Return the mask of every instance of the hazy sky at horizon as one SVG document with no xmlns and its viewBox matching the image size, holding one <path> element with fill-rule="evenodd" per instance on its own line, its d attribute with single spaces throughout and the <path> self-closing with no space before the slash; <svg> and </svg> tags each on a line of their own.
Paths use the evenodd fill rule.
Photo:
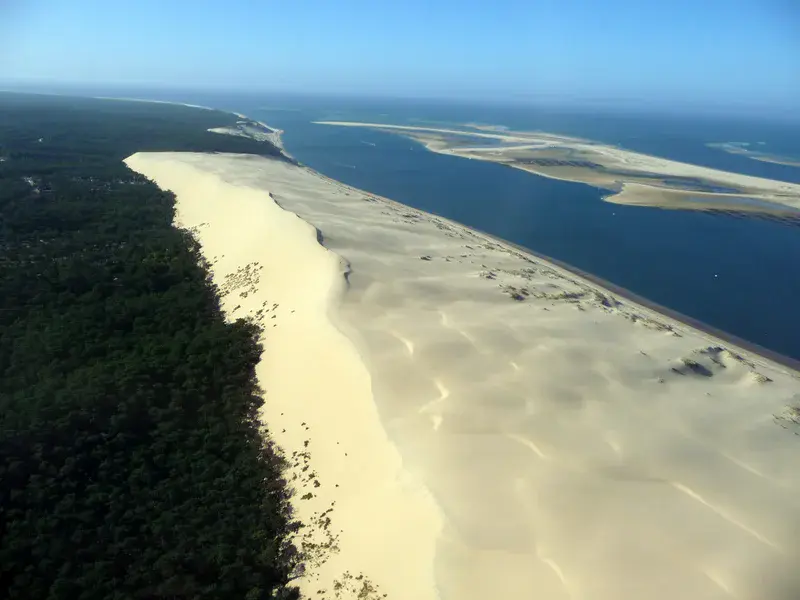
<svg viewBox="0 0 800 600">
<path fill-rule="evenodd" d="M 777 110 L 797 111 L 800 104 L 800 0 L 408 0 L 385 2 L 378 0 L 145 0 L 121 3 L 105 0 L 0 0 L 0 83 L 14 81 L 160 86 L 223 89 L 438 97 L 630 101 L 657 105 L 773 107 Z"/>
</svg>

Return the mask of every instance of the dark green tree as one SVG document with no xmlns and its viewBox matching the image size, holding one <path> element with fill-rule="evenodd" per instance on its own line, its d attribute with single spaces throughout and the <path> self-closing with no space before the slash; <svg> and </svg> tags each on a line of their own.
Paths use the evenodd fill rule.
<svg viewBox="0 0 800 600">
<path fill-rule="evenodd" d="M 297 597 L 289 581 L 299 562 L 289 539 L 296 526 L 290 513 L 283 458 L 257 420 L 262 400 L 253 371 L 261 354 L 258 328 L 247 320 L 226 323 L 198 245 L 188 232 L 173 228 L 174 197 L 127 168 L 121 160 L 136 151 L 171 150 L 256 153 L 281 160 L 279 150 L 267 143 L 206 132 L 207 128 L 231 125 L 237 118 L 226 113 L 159 104 L 0 94 L 0 597 L 12 599 L 251 598 Z"/>
</svg>

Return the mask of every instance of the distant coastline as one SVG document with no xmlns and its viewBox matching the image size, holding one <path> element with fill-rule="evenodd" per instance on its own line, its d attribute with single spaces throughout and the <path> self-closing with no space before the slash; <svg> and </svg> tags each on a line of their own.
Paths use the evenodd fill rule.
<svg viewBox="0 0 800 600">
<path fill-rule="evenodd" d="M 292 158 L 284 149 L 281 137 L 282 131 L 274 129 L 262 122 L 250 118 L 240 112 L 228 111 L 203 105 L 181 102 L 140 98 L 122 97 L 94 96 L 93 99 L 176 105 L 211 111 L 221 112 L 233 115 L 241 119 L 235 125 L 207 129 L 213 133 L 224 134 L 247 138 L 257 141 L 265 141 L 276 147 L 288 159 Z"/>
<path fill-rule="evenodd" d="M 800 185 L 714 169 L 643 154 L 579 138 L 549 133 L 511 131 L 493 126 L 468 125 L 469 130 L 356 122 L 316 121 L 321 125 L 349 127 L 363 127 L 405 136 L 422 144 L 430 151 L 466 158 L 498 163 L 542 176 L 587 184 L 611 191 L 604 199 L 615 203 L 676 209 L 713 210 L 768 214 L 779 218 L 800 219 Z"/>
<path fill-rule="evenodd" d="M 709 335 L 712 343 L 721 342 L 750 358 L 763 358 L 790 371 L 800 378 L 800 360 L 774 351 L 658 303 L 619 285 L 565 262 L 498 236 L 490 234 L 475 227 L 465 225 L 444 217 L 436 216 L 438 220 L 452 224 L 454 227 L 467 228 L 490 241 L 516 250 L 538 261 L 545 262 L 567 274 L 583 279 L 586 283 L 611 293 L 641 308 L 651 312 L 661 318 L 665 317 L 683 326 L 691 328 Z M 379 198 L 382 202 L 404 209 L 415 211 L 419 210 L 397 201 L 355 188 L 316 171 L 306 166 L 302 166 L 307 171 L 339 188 L 361 194 L 371 198 Z"/>
<path fill-rule="evenodd" d="M 769 349 L 731 333 L 667 307 L 607 280 L 552 257 L 536 252 L 530 249 L 486 233 L 479 232 L 488 238 L 495 239 L 499 242 L 518 249 L 541 260 L 549 262 L 558 267 L 608 291 L 628 301 L 653 312 L 662 317 L 666 317 L 685 326 L 707 334 L 713 338 L 711 342 L 721 341 L 727 346 L 734 347 L 746 355 L 762 357 L 795 373 L 800 377 L 800 360 Z"/>
<path fill-rule="evenodd" d="M 800 360 L 772 350 L 663 305 L 596 275 L 565 262 L 502 238 L 470 227 L 486 237 L 515 248 L 538 259 L 550 262 L 555 266 L 654 312 L 696 329 L 736 347 L 743 352 L 760 356 L 800 374 Z M 565 142 L 602 145 L 584 138 L 537 132 L 533 134 L 523 133 L 517 134 L 504 127 L 484 124 L 465 124 L 472 132 L 458 129 L 430 128 L 373 123 L 329 122 L 319 121 L 320 124 L 373 128 L 410 137 L 432 151 L 447 154 L 458 154 L 441 148 L 430 140 L 406 134 L 410 131 L 430 131 L 458 136 L 463 135 L 497 141 L 528 141 L 527 135 L 534 135 L 545 144 L 553 144 Z M 286 150 L 282 140 L 283 131 L 272 127 L 243 113 L 183 102 L 137 98 L 97 97 L 96 99 L 133 101 L 176 105 L 226 113 L 237 117 L 241 120 L 235 127 L 213 128 L 208 130 L 214 133 L 243 137 L 274 144 L 289 161 L 297 162 Z M 625 204 L 662 206 L 661 204 L 642 201 L 649 194 L 658 194 L 662 188 L 654 189 L 650 186 L 622 184 L 620 190 L 603 198 L 607 201 Z M 561 175 L 551 169 L 547 172 L 531 171 L 542 176 L 569 181 L 582 181 L 575 178 Z M 684 204 L 678 199 L 671 197 L 668 208 L 701 208 L 694 204 Z M 340 186 L 349 186 L 304 166 L 318 176 Z M 785 214 L 783 210 L 767 211 L 763 214 L 780 219 Z M 725 207 L 714 204 L 705 209 L 725 211 Z M 395 203 L 403 207 L 408 206 L 383 197 L 386 202 Z M 703 195 L 709 192 L 694 191 L 694 195 Z M 785 182 L 773 182 L 781 186 Z M 736 204 L 735 213 L 741 206 Z M 364 194 L 375 195 L 364 190 Z"/>
<path fill-rule="evenodd" d="M 657 313 L 664 315 L 678 322 L 705 332 L 714 337 L 736 346 L 741 350 L 764 357 L 775 363 L 796 371 L 800 371 L 800 361 L 792 357 L 770 349 L 658 303 L 608 280 L 548 255 L 471 227 L 488 238 L 493 239 L 552 264 Z M 140 98 L 102 98 L 110 100 L 123 100 L 178 105 L 231 114 L 242 120 L 235 127 L 215 128 L 208 130 L 216 133 L 249 138 L 274 144 L 289 161 L 297 162 L 286 150 L 281 137 L 283 132 L 243 113 L 194 104 L 175 101 L 152 100 Z M 621 196 L 624 204 L 647 205 L 640 190 L 646 188 L 644 198 L 648 193 L 657 195 L 662 189 L 643 185 L 622 184 L 620 190 L 605 197 L 605 201 L 616 202 Z M 463 125 L 473 131 L 471 135 L 475 138 L 504 141 L 509 137 L 521 137 L 526 140 L 527 133 L 517 134 L 503 127 L 475 123 Z M 537 132 L 533 135 L 547 143 L 571 142 L 602 145 L 584 138 Z M 403 135 L 408 130 L 426 130 L 430 128 L 379 124 L 348 123 L 348 125 L 372 127 Z M 542 176 L 569 181 L 579 181 L 573 177 L 566 177 L 550 169 L 548 172 L 532 171 Z M 669 208 L 687 208 L 698 209 L 697 205 L 683 206 L 679 197 L 672 197 Z M 781 221 L 785 217 L 782 209 L 774 213 L 764 212 L 764 216 Z M 429 141 L 409 136 L 433 151 L 445 154 L 452 153 L 429 147 Z M 447 128 L 439 130 L 447 134 L 471 134 L 465 130 Z M 317 175 L 339 185 L 346 185 L 313 170 Z M 715 205 L 707 210 L 726 212 L 724 208 Z M 696 195 L 708 194 L 697 190 Z M 657 203 L 649 205 L 661 206 Z"/>
<path fill-rule="evenodd" d="M 760 161 L 794 167 L 800 167 L 800 159 L 766 153 L 759 150 L 753 150 L 750 148 L 751 144 L 747 142 L 724 142 L 722 143 L 707 143 L 708 147 L 724 151 L 731 154 L 744 156 L 751 159 Z"/>
<path fill-rule="evenodd" d="M 800 360 L 770 349 L 665 306 L 601 277 L 570 264 L 524 246 L 485 232 L 475 227 L 469 227 L 488 239 L 516 249 L 539 260 L 545 261 L 562 270 L 585 280 L 590 283 L 613 293 L 654 313 L 707 334 L 747 355 L 759 356 L 799 374 L 800 374 Z M 506 130 L 495 126 L 471 124 L 467 126 L 479 131 L 474 136 L 488 139 L 505 139 Z M 337 186 L 370 196 L 376 196 L 370 192 L 353 188 L 304 165 L 299 165 L 319 177 Z M 566 139 L 575 142 L 593 143 L 578 137 L 568 137 L 550 134 L 535 134 L 543 139 L 558 142 Z M 257 123 L 277 133 L 280 150 L 285 153 L 284 147 L 280 138 L 282 131 L 272 128 L 241 113 L 231 113 L 242 119 Z M 237 131 L 218 130 L 217 133 L 249 137 L 258 133 L 248 128 Z M 409 206 L 382 196 L 381 201 L 417 211 Z M 405 130 L 405 126 L 384 126 L 379 126 L 388 130 Z M 625 191 L 623 184 L 623 189 L 616 194 L 604 199 L 615 203 L 615 198 Z M 436 217 L 459 227 L 466 227 L 463 224 L 441 217 Z M 544 176 L 571 181 L 575 180 L 543 173 L 536 173 Z M 440 130 L 449 133 L 460 133 L 460 130 Z"/>
</svg>

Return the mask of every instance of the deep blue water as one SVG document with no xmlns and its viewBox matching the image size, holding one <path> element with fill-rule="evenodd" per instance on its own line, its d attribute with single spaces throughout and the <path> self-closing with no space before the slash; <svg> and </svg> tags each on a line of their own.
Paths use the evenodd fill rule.
<svg viewBox="0 0 800 600">
<path fill-rule="evenodd" d="M 591 139 L 666 158 L 762 177 L 800 183 L 800 168 L 759 161 L 707 147 L 708 143 L 731 142 L 751 142 L 757 151 L 800 159 L 800 121 L 791 123 L 724 118 L 637 114 L 632 115 L 567 112 L 538 108 L 505 107 L 408 101 L 391 101 L 321 100 L 298 97 L 279 101 L 258 103 L 251 100 L 251 106 L 258 109 L 261 116 L 288 123 L 312 120 L 349 120 L 422 125 L 426 124 L 455 125 L 471 122 L 505 126 L 510 129 L 547 131 Z M 263 110 L 270 107 L 280 110 Z M 288 113 L 283 108 L 293 109 Z"/>
<path fill-rule="evenodd" d="M 755 175 L 800 182 L 800 169 L 761 162 L 705 147 L 706 142 L 721 139 L 764 141 L 800 155 L 800 131 L 754 123 L 721 123 L 679 122 L 672 128 L 658 118 L 597 118 L 590 115 L 557 115 L 558 127 L 532 116 L 527 121 L 489 114 L 437 112 L 416 104 L 404 109 L 394 106 L 335 108 L 294 104 L 300 111 L 253 109 L 242 111 L 284 130 L 286 148 L 300 161 L 325 174 L 349 184 L 467 224 L 578 267 L 668 307 L 773 350 L 800 359 L 800 313 L 797 308 L 800 291 L 800 227 L 751 218 L 743 219 L 705 213 L 615 205 L 601 201 L 601 192 L 589 186 L 539 177 L 495 164 L 436 154 L 402 137 L 364 129 L 342 128 L 310 124 L 315 119 L 370 120 L 399 123 L 420 119 L 443 122 L 448 114 L 454 122 L 479 121 L 523 129 L 539 129 L 587 137 L 662 156 Z"/>
<path fill-rule="evenodd" d="M 637 114 L 631 115 L 407 101 L 352 100 L 248 95 L 167 94 L 141 92 L 130 96 L 190 102 L 241 112 L 284 130 L 285 147 L 296 159 L 334 179 L 467 224 L 573 265 L 677 311 L 785 355 L 800 359 L 800 227 L 757 219 L 609 204 L 601 200 L 601 191 L 582 184 L 547 179 L 495 164 L 435 154 L 404 138 L 371 130 L 314 125 L 313 120 L 347 120 L 413 124 L 478 122 L 525 130 L 540 130 L 588 138 L 663 157 L 753 175 L 800 183 L 800 168 L 761 162 L 705 146 L 710 142 L 767 142 L 757 149 L 773 154 L 800 157 L 800 121 L 778 123 L 765 120 Z"/>
</svg>

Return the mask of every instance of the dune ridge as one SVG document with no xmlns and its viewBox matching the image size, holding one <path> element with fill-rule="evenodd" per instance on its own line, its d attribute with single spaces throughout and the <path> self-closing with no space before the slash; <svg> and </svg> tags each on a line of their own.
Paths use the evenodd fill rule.
<svg viewBox="0 0 800 600">
<path fill-rule="evenodd" d="M 796 468 L 800 380 L 797 372 L 626 300 L 555 265 L 455 223 L 335 182 L 303 167 L 251 155 L 147 154 L 131 156 L 127 164 L 178 195 L 178 222 L 194 226 L 219 283 L 256 270 L 261 279 L 251 297 L 222 299 L 232 317 L 265 318 L 265 354 L 259 369 L 268 402 L 263 416 L 278 443 L 297 458 L 297 514 L 312 526 L 311 543 L 329 544 L 327 562 L 311 562 L 302 589 L 320 597 L 458 598 L 519 597 L 608 600 L 727 599 L 792 600 L 800 596 L 797 534 L 800 529 L 800 475 Z M 310 385 L 318 364 L 338 364 L 324 384 Z"/>
<path fill-rule="evenodd" d="M 190 229 L 201 243 L 222 297 L 222 307 L 228 319 L 249 317 L 263 326 L 264 353 L 256 372 L 266 400 L 261 416 L 291 464 L 288 476 L 295 493 L 293 504 L 298 519 L 305 524 L 295 542 L 306 557 L 307 571 L 298 581 L 305 597 L 378 599 L 383 597 L 436 598 L 432 581 L 433 545 L 440 526 L 437 509 L 423 487 L 403 469 L 402 460 L 382 429 L 372 401 L 370 376 L 352 344 L 338 330 L 332 318 L 345 286 L 346 262 L 319 244 L 317 229 L 277 205 L 269 191 L 228 184 L 216 175 L 180 160 L 180 155 L 138 153 L 128 158 L 125 164 L 176 194 L 176 225 Z"/>
</svg>

